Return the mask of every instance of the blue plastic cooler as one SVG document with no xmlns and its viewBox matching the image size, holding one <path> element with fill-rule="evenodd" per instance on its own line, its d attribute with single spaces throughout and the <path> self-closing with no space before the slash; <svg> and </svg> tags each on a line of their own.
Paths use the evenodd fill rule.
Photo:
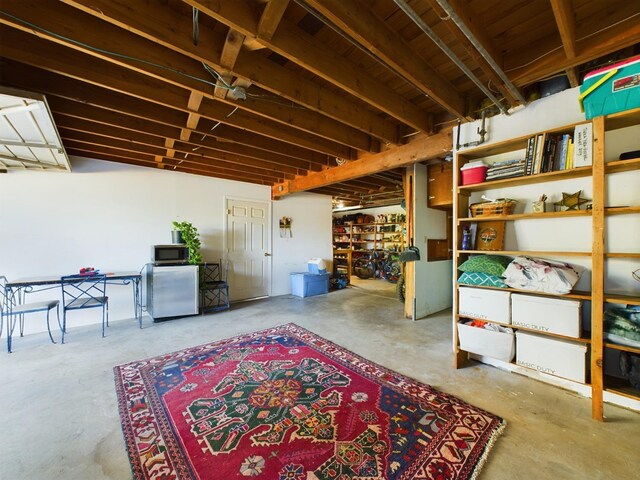
<svg viewBox="0 0 640 480">
<path fill-rule="evenodd" d="M 587 119 L 640 107 L 640 56 L 635 56 L 625 61 L 588 73 L 585 77 L 580 89 L 581 93 L 579 99 Z"/>
</svg>

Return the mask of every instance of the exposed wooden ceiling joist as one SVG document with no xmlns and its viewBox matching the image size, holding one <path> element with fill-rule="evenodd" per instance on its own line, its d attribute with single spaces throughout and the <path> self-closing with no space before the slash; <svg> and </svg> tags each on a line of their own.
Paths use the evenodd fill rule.
<svg viewBox="0 0 640 480">
<path fill-rule="evenodd" d="M 391 28 L 371 10 L 367 4 L 359 1 L 346 2 L 342 0 L 304 0 L 312 7 L 333 23 L 345 33 L 374 54 L 398 73 L 409 81 L 425 94 L 433 98 L 447 109 L 454 115 L 461 118 L 467 117 L 466 107 L 466 101 L 453 85 L 442 77 L 436 70 L 414 55 L 410 46 Z"/>
<path fill-rule="evenodd" d="M 385 120 L 349 100 L 297 75 L 293 72 L 276 64 L 258 53 L 243 50 L 237 57 L 233 70 L 233 74 L 246 79 L 272 93 L 367 133 L 383 141 L 397 144 L 399 140 L 398 129 L 393 123 Z M 222 51 L 225 39 L 216 37 L 215 32 L 201 28 L 198 46 L 193 45 L 190 39 L 192 19 L 176 12 L 168 10 L 160 5 L 138 2 L 134 3 L 108 0 L 63 0 L 63 2 L 189 57 L 208 64 L 215 69 L 223 69 L 218 52 Z"/>
<path fill-rule="evenodd" d="M 257 32 L 258 20 L 253 9 L 245 0 L 185 0 L 185 2 L 222 23 L 258 40 L 271 50 L 296 63 L 317 75 L 402 122 L 420 131 L 428 132 L 432 130 L 432 118 L 412 104 L 342 57 L 318 45 L 311 36 L 284 18 L 279 28 L 270 40 L 258 37 Z"/>
<path fill-rule="evenodd" d="M 95 158 L 269 185 L 275 196 L 304 190 L 331 194 L 343 199 L 391 199 L 401 186 L 396 172 L 385 172 L 451 149 L 449 133 L 425 134 L 457 117 L 481 109 L 489 88 L 512 104 L 521 96 L 509 83 L 524 87 L 553 75 L 566 74 L 572 86 L 578 84 L 580 75 L 597 59 L 618 60 L 640 52 L 639 2 L 617 2 L 614 7 L 608 0 L 555 0 L 551 2 L 438 0 L 411 0 L 412 9 L 480 80 L 470 80 L 394 2 L 309 0 L 165 0 L 160 2 L 117 0 L 4 0 L 0 8 L 0 82 L 48 95 L 55 119 L 60 121 L 63 140 L 71 143 L 77 152 L 95 152 Z M 506 79 L 488 67 L 494 61 L 508 74 Z M 475 39 L 466 38 L 467 28 Z M 452 7 L 452 17 L 443 14 Z"/>
<path fill-rule="evenodd" d="M 162 137 L 179 138 L 180 129 L 187 118 L 184 113 L 117 93 L 91 86 L 79 81 L 48 72 L 44 72 L 25 65 L 5 61 L 4 68 L 0 68 L 0 81 L 10 85 L 22 85 L 31 90 L 47 94 L 55 111 L 69 115 L 115 126 L 123 126 L 130 130 L 156 133 Z M 202 122 L 205 126 L 196 131 L 198 143 L 232 153 L 291 165 L 303 170 L 321 170 L 328 162 L 327 156 L 264 137 L 254 136 L 220 125 L 213 130 L 209 130 L 216 123 L 207 124 Z"/>
</svg>

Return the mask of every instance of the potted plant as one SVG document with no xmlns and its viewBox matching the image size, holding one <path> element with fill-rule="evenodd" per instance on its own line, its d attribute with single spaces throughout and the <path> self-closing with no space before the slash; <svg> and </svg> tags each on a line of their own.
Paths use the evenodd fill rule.
<svg viewBox="0 0 640 480">
<path fill-rule="evenodd" d="M 198 264 L 202 262 L 202 257 L 200 252 L 201 244 L 198 231 L 190 222 L 182 221 L 184 222 L 173 221 L 174 230 L 180 232 L 183 241 L 187 246 L 189 250 L 189 264 Z"/>
</svg>

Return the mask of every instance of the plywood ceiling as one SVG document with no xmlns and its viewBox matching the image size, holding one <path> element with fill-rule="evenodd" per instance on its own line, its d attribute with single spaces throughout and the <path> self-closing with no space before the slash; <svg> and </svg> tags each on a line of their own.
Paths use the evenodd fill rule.
<svg viewBox="0 0 640 480">
<path fill-rule="evenodd" d="M 477 118 L 479 110 L 496 102 L 503 110 L 527 101 L 531 84 L 558 75 L 566 75 L 573 86 L 604 56 L 626 57 L 636 52 L 640 36 L 640 2 L 609 0 L 370 0 L 138 0 L 3 0 L 0 5 L 0 84 L 46 94 L 68 154 L 268 185 L 276 197 L 307 189 L 353 203 L 382 201 L 400 197 L 402 165 L 442 158 L 451 145 L 450 127 L 457 121 Z M 424 31 L 425 25 L 460 60 L 457 66 Z M 462 70 L 473 73 L 473 81 Z"/>
</svg>

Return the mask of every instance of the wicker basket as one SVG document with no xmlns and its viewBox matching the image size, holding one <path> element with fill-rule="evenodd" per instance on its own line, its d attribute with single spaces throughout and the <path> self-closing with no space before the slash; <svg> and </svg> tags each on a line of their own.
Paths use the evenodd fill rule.
<svg viewBox="0 0 640 480">
<path fill-rule="evenodd" d="M 511 200 L 501 199 L 494 202 L 484 202 L 471 204 L 469 208 L 472 217 L 497 216 L 502 216 L 511 214 L 515 211 L 516 200 Z"/>
</svg>

